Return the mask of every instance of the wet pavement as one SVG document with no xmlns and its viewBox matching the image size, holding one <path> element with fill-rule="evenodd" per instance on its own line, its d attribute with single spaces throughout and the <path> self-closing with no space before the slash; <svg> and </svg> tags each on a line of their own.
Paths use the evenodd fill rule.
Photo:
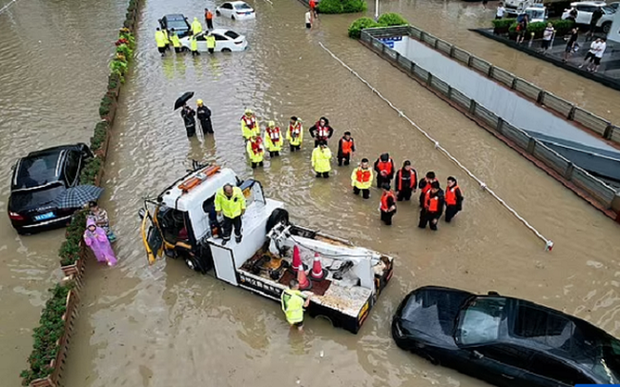
<svg viewBox="0 0 620 387">
<path fill-rule="evenodd" d="M 160 0 L 144 4 L 135 66 L 124 89 L 104 180 L 104 202 L 119 240 L 115 246 L 121 263 L 113 269 L 89 263 L 76 335 L 68 355 L 67 387 L 203 385 L 207 386 L 270 385 L 453 386 L 481 386 L 480 382 L 397 349 L 389 334 L 389 321 L 398 303 L 408 291 L 426 284 L 447 285 L 480 292 L 491 290 L 528 299 L 572 313 L 618 335 L 620 255 L 619 226 L 370 51 L 346 37 L 346 27 L 359 15 L 323 16 L 311 32 L 303 24 L 304 7 L 297 1 L 251 2 L 258 12 L 257 21 L 237 23 L 215 20 L 247 35 L 251 49 L 243 53 L 159 58 L 152 37 L 156 19 L 169 12 L 200 14 L 205 2 L 191 1 L 180 9 Z M 233 168 L 244 178 L 252 176 L 262 182 L 268 196 L 284 201 L 294 221 L 398 257 L 395 276 L 357 336 L 331 327 L 326 321 L 309 319 L 304 336 L 290 334 L 278 304 L 188 270 L 181 261 L 167 260 L 148 268 L 139 233 L 138 211 L 143 196 L 153 196 L 186 170 L 190 158 L 203 159 Z M 465 194 L 465 209 L 452 225 L 441 224 L 438 233 L 416 229 L 416 204 L 401 204 L 392 229 L 380 226 L 377 209 L 379 192 L 373 190 L 370 202 L 350 195 L 350 167 L 338 169 L 329 181 L 316 181 L 310 170 L 310 142 L 300 154 L 284 155 L 253 174 L 247 164 L 238 121 L 245 107 L 253 107 L 262 122 L 273 118 L 282 126 L 293 113 L 304 118 L 306 129 L 322 114 L 330 118 L 336 133 L 330 144 L 334 151 L 339 134 L 351 130 L 360 148 L 355 160 L 389 151 L 398 163 L 409 157 L 420 174 L 435 169 L 443 183 L 448 175 L 456 175 Z M 17 308 L 2 321 L 2 347 L 17 346 L 20 350 L 3 354 L 2 375 L 16 380 L 32 344 L 29 335 L 45 297 L 42 291 L 57 278 L 56 243 L 60 244 L 60 231 L 29 237 L 16 237 L 6 219 L 0 223 L 3 228 L 3 267 L 0 272 L 2 305 Z M 542 85 L 536 79 L 553 79 L 557 73 L 525 56 L 520 71 L 537 75 L 519 74 L 493 58 L 513 55 L 510 49 L 463 30 L 484 21 L 479 8 L 459 2 L 411 2 L 386 2 L 382 10 L 402 11 L 414 24 L 452 42 L 473 52 L 566 98 L 578 94 L 603 109 L 607 97 L 596 84 Z M 75 102 L 71 97 L 76 84 L 62 94 L 46 122 L 64 129 L 47 132 L 39 114 L 29 117 L 30 95 L 24 91 L 0 100 L 0 106 L 11 112 L 10 126 L 30 120 L 28 142 L 0 150 L 3 162 L 45 142 L 88 140 L 107 70 L 100 65 L 111 49 L 112 30 L 99 37 L 97 64 L 79 67 L 76 83 L 93 85 Z M 434 149 L 431 144 L 319 47 L 318 41 L 325 44 L 426 130 L 537 228 L 557 243 L 552 253 L 545 253 L 538 239 Z M 214 112 L 215 138 L 187 140 L 179 113 L 171 110 L 175 98 L 186 90 L 193 90 Z M 111 22 L 90 8 L 92 23 L 119 25 L 121 13 Z M 50 87 L 39 92 L 39 106 L 52 99 L 57 89 Z M 1 136 L 14 133 L 3 115 Z M 1 193 L 8 197 L 8 175 L 5 171 Z M 42 74 L 63 71 L 40 64 Z M 23 0 L 12 6 L 14 13 L 29 0 Z M 428 19 L 431 14 L 437 19 L 434 28 Z M 85 23 L 84 36 L 93 36 Z M 27 53 L 20 59 L 30 66 Z M 54 58 L 58 49 L 45 54 Z M 32 137 L 43 132 L 48 138 Z"/>
</svg>

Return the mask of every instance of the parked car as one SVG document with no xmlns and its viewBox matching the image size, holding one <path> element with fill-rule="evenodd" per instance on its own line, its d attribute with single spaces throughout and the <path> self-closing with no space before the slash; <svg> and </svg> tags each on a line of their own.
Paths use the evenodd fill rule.
<svg viewBox="0 0 620 387">
<path fill-rule="evenodd" d="M 620 2 L 612 2 L 614 3 L 609 3 L 608 6 L 612 8 L 617 12 L 620 4 Z"/>
<path fill-rule="evenodd" d="M 227 52 L 240 51 L 247 49 L 248 44 L 245 36 L 237 34 L 237 33 L 231 30 L 221 29 L 215 29 L 210 32 L 215 37 L 216 43 L 215 51 Z M 196 35 L 198 50 L 200 52 L 207 52 L 206 36 L 210 31 L 205 31 Z M 180 41 L 185 50 L 190 50 L 190 37 L 184 37 Z"/>
<path fill-rule="evenodd" d="M 233 20 L 244 20 L 255 19 L 256 15 L 254 9 L 246 3 L 242 1 L 234 1 L 230 2 L 227 2 L 216 8 L 216 15 L 230 18 Z"/>
<path fill-rule="evenodd" d="M 76 208 L 62 209 L 55 208 L 53 204 L 54 200 L 64 193 L 67 188 L 79 185 L 79 177 L 86 160 L 94 156 L 86 144 L 81 143 L 73 145 L 64 145 L 33 152 L 18 161 L 14 167 L 11 183 L 11 192 L 8 203 L 8 213 L 12 225 L 20 235 L 45 229 L 65 226 L 69 221 Z"/>
<path fill-rule="evenodd" d="M 492 292 L 487 295 L 477 295 L 464 291 L 442 287 L 426 286 L 412 292 L 400 303 L 392 323 L 392 335 L 398 346 L 428 359 L 433 363 L 446 366 L 501 387 L 566 387 L 578 384 L 611 384 L 620 383 L 620 341 L 598 328 L 580 319 L 525 300 L 502 296 Z"/>
<path fill-rule="evenodd" d="M 160 28 L 168 30 L 169 33 L 171 29 L 174 29 L 176 34 L 180 38 L 190 35 L 191 26 L 186 17 L 182 14 L 170 14 L 165 16 L 161 19 L 159 19 Z"/>
<path fill-rule="evenodd" d="M 601 28 L 607 34 L 610 30 L 612 25 L 615 12 L 615 9 L 602 1 L 585 1 L 581 2 L 575 2 L 570 4 L 571 8 L 564 11 L 562 15 L 562 19 L 566 19 L 570 16 L 570 12 L 573 8 L 577 10 L 576 24 L 590 25 L 593 12 L 598 8 L 602 9 L 603 14 L 596 24 L 596 27 Z"/>
<path fill-rule="evenodd" d="M 528 17 L 528 23 L 539 22 L 545 22 L 547 19 L 547 11 L 545 7 L 541 4 L 534 4 L 534 5 L 525 9 L 524 12 Z"/>
</svg>

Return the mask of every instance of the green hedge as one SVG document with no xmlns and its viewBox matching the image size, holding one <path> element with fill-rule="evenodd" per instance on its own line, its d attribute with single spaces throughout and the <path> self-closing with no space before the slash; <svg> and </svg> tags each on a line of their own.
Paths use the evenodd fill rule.
<svg viewBox="0 0 620 387">
<path fill-rule="evenodd" d="M 506 18 L 504 19 L 496 19 L 492 21 L 493 25 L 496 29 L 509 29 L 512 24 L 516 23 L 516 18 Z"/>
<path fill-rule="evenodd" d="M 362 0 L 321 0 L 317 6 L 318 13 L 331 14 L 353 13 L 362 12 L 367 11 L 367 5 L 366 1 Z"/>
<path fill-rule="evenodd" d="M 534 32 L 534 38 L 537 39 L 542 38 L 545 29 L 548 23 L 551 23 L 556 31 L 556 36 L 563 36 L 569 33 L 574 26 L 574 22 L 569 20 L 550 20 L 552 21 L 540 22 L 534 22 L 528 24 L 527 29 L 526 39 L 530 39 L 529 38 L 532 32 Z M 509 29 L 509 33 L 512 35 L 516 34 L 517 22 L 515 21 L 510 25 Z"/>
<path fill-rule="evenodd" d="M 374 19 L 367 17 L 363 17 L 356 20 L 349 26 L 348 31 L 348 36 L 355 39 L 359 39 L 361 36 L 361 32 L 363 29 L 370 28 L 383 27 L 403 25 L 407 25 L 410 23 L 399 14 L 395 13 L 387 13 L 382 15 L 378 18 L 378 22 L 375 22 Z"/>
<path fill-rule="evenodd" d="M 401 15 L 397 13 L 385 13 L 380 16 L 377 21 L 380 25 L 387 26 L 392 26 L 407 25 L 410 23 Z"/>
</svg>

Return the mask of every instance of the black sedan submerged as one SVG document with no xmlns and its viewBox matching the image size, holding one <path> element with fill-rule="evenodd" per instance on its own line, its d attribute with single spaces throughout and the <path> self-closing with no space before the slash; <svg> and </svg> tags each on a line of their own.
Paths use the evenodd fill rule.
<svg viewBox="0 0 620 387">
<path fill-rule="evenodd" d="M 477 295 L 456 289 L 428 286 L 413 291 L 402 301 L 393 319 L 392 328 L 393 337 L 400 348 L 411 351 L 437 364 L 441 364 L 498 386 L 561 387 L 579 384 L 611 384 L 620 383 L 620 341 L 598 328 L 580 319 L 528 301 L 502 296 L 492 292 L 487 295 Z"/>
</svg>

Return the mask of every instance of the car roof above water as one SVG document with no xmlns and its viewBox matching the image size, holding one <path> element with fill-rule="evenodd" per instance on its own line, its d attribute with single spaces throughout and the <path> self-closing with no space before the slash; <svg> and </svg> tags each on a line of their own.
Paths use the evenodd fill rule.
<svg viewBox="0 0 620 387">
<path fill-rule="evenodd" d="M 12 190 L 27 189 L 33 188 L 56 182 L 60 179 L 61 167 L 67 151 L 74 150 L 81 151 L 84 144 L 79 144 L 71 145 L 65 145 L 48 148 L 30 153 L 25 157 L 20 159 L 15 168 L 11 186 Z"/>
</svg>

